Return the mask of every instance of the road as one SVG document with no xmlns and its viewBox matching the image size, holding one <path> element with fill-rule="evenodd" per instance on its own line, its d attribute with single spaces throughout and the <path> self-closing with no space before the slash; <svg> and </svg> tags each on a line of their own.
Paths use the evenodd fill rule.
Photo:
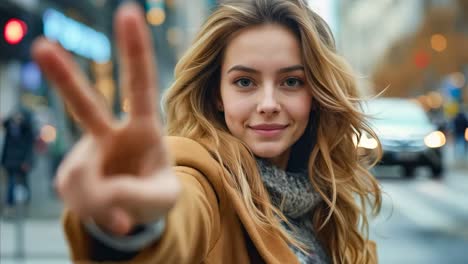
<svg viewBox="0 0 468 264">
<path fill-rule="evenodd" d="M 409 180 L 398 177 L 399 173 L 395 168 L 378 169 L 377 176 L 385 193 L 381 215 L 371 222 L 371 237 L 377 241 L 380 264 L 468 264 L 468 169 L 465 164 L 460 163 L 446 172 L 443 179 L 439 181 L 429 179 L 429 172 L 424 170 L 419 171 L 417 177 Z"/>
</svg>

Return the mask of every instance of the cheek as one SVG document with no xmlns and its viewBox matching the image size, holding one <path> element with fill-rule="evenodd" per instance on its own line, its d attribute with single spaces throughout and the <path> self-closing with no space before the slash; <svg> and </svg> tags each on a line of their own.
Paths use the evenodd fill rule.
<svg viewBox="0 0 468 264">
<path fill-rule="evenodd" d="M 245 109 L 246 108 L 250 107 L 250 104 L 248 99 L 234 95 L 227 95 L 226 97 L 223 101 L 224 110 L 232 113 L 241 112 L 246 112 Z"/>
<path fill-rule="evenodd" d="M 224 92 L 222 96 L 223 109 L 226 123 L 230 131 L 234 134 L 236 129 L 241 129 L 242 125 L 249 119 L 251 112 L 252 114 L 251 104 L 247 98 L 243 97 L 239 97 L 239 95 L 234 93 Z"/>
<path fill-rule="evenodd" d="M 289 100 L 288 102 L 289 108 L 289 112 L 294 119 L 302 124 L 304 123 L 307 119 L 308 121 L 311 110 L 312 100 L 311 96 L 307 94 L 303 94 L 303 95 L 297 97 L 293 100 Z M 307 125 L 306 122 L 304 127 Z"/>
<path fill-rule="evenodd" d="M 244 100 L 230 100 L 226 102 L 224 102 L 224 113 L 226 122 L 229 127 L 241 125 L 247 121 L 249 117 L 251 112 L 249 108 L 249 104 Z"/>
<path fill-rule="evenodd" d="M 220 94 L 222 106 L 226 116 L 235 115 L 236 111 L 237 111 L 243 107 L 243 101 L 239 94 L 234 92 L 232 88 L 230 87 L 231 85 L 226 81 L 222 81 L 221 83 Z"/>
</svg>

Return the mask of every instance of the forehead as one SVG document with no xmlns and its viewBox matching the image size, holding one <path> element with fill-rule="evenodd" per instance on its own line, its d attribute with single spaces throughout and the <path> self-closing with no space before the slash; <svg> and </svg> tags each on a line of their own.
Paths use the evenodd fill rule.
<svg viewBox="0 0 468 264">
<path fill-rule="evenodd" d="M 292 64 L 301 64 L 301 51 L 299 42 L 296 36 L 290 30 L 283 26 L 274 24 L 265 24 L 267 25 L 254 26 L 244 29 L 239 32 L 231 39 L 226 48 L 223 63 L 224 67 L 235 64 L 245 64 L 253 67 L 274 66 L 283 67 Z"/>
</svg>

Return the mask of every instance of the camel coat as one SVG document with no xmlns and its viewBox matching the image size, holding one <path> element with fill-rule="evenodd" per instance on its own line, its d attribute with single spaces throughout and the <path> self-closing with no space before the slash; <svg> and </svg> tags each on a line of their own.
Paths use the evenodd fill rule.
<svg viewBox="0 0 468 264">
<path fill-rule="evenodd" d="M 234 264 L 262 263 L 277 264 L 298 264 L 297 258 L 284 241 L 275 235 L 269 230 L 263 230 L 256 225 L 248 214 L 243 201 L 235 194 L 235 190 L 222 184 L 220 166 L 211 156 L 205 148 L 191 139 L 179 137 L 168 137 L 167 141 L 175 162 L 174 169 L 181 182 L 183 189 L 181 196 L 174 207 L 167 216 L 165 229 L 160 240 L 144 249 L 131 260 L 122 263 L 159 263 L 180 264 L 189 263 Z M 69 243 L 72 258 L 74 262 L 90 262 L 89 235 L 78 218 L 70 212 L 65 212 L 63 220 L 66 237 Z"/>
</svg>

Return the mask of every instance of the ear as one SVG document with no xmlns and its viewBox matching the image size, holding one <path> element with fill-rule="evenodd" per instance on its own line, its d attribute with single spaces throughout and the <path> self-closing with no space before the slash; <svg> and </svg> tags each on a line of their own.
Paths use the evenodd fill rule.
<svg viewBox="0 0 468 264">
<path fill-rule="evenodd" d="M 216 106 L 218 110 L 218 111 L 223 112 L 224 112 L 224 108 L 223 104 L 221 100 L 217 100 L 216 105 Z"/>
</svg>

